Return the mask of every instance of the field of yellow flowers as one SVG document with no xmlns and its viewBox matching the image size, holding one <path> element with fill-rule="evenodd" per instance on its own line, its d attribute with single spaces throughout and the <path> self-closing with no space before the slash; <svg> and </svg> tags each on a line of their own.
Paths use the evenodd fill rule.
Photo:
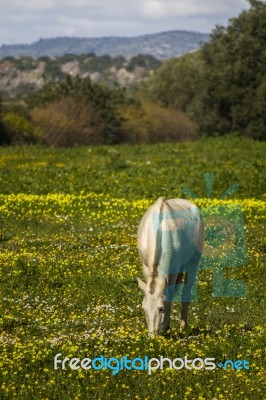
<svg viewBox="0 0 266 400">
<path fill-rule="evenodd" d="M 142 400 L 173 399 L 199 400 L 238 399 L 265 399 L 265 261 L 263 257 L 265 230 L 265 144 L 234 137 L 207 139 L 194 143 L 133 146 L 119 146 L 79 147 L 71 149 L 56 149 L 36 147 L 0 148 L 0 155 L 0 386 L 0 399 L 43 400 L 138 399 Z M 196 195 L 194 201 L 202 209 L 215 206 L 230 207 L 237 204 L 243 212 L 247 263 L 236 266 L 228 265 L 224 272 L 227 278 L 244 282 L 247 292 L 241 297 L 214 297 L 212 268 L 200 268 L 198 284 L 198 299 L 191 304 L 188 331 L 180 332 L 178 328 L 180 303 L 174 302 L 172 318 L 172 330 L 168 336 L 148 338 L 141 304 L 143 295 L 137 287 L 136 276 L 143 277 L 136 247 L 136 232 L 141 217 L 149 205 L 160 196 L 167 198 L 184 197 L 183 188 L 190 188 Z M 216 368 L 212 370 L 198 369 L 157 369 L 150 374 L 145 370 L 122 370 L 115 374 L 109 369 L 92 370 L 63 368 L 54 369 L 54 358 L 59 352 L 62 358 L 128 357 L 129 359 L 149 357 L 184 358 L 214 358 L 216 364 L 228 360 L 247 360 L 250 369 Z M 213 181 L 206 194 L 205 173 L 213 173 Z M 220 198 L 234 182 L 239 187 L 226 198 Z"/>
</svg>

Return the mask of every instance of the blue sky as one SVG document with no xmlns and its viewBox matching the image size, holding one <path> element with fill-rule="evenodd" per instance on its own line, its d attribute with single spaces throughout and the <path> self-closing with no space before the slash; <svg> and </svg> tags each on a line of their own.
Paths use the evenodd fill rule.
<svg viewBox="0 0 266 400">
<path fill-rule="evenodd" d="M 229 18 L 236 17 L 242 10 L 249 7 L 248 2 L 244 0 L 0 0 L 0 44 L 30 43 L 39 39 L 60 36 L 92 37 L 113 36 L 136 36 L 144 34 L 172 30 L 190 30 L 202 32 L 210 32 L 216 24 L 226 25 Z"/>
</svg>

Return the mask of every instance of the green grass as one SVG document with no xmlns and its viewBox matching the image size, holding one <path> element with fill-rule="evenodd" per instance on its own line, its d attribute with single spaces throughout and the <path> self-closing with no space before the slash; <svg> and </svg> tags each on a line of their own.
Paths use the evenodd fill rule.
<svg viewBox="0 0 266 400">
<path fill-rule="evenodd" d="M 124 146 L 59 149 L 34 147 L 0 148 L 0 155 L 0 293 L 1 297 L 0 312 L 0 399 L 42 400 L 131 398 L 136 399 L 263 399 L 265 376 L 264 372 L 265 282 L 264 233 L 265 219 L 265 143 L 230 137 L 204 140 L 195 143 Z M 188 331 L 180 333 L 178 329 L 179 303 L 175 302 L 170 336 L 148 339 L 141 306 L 142 294 L 136 285 L 136 277 L 142 275 L 136 245 L 136 231 L 141 217 L 148 206 L 160 195 L 167 198 L 182 197 L 182 187 L 188 187 L 200 197 L 194 201 L 202 208 L 219 204 L 226 207 L 236 203 L 241 205 L 244 217 L 248 264 L 237 267 L 230 266 L 224 271 L 226 279 L 240 280 L 246 284 L 247 296 L 240 298 L 213 298 L 213 269 L 202 269 L 199 273 L 199 299 L 191 304 Z M 130 358 L 142 357 L 197 358 L 214 357 L 217 363 L 226 359 L 246 359 L 250 364 L 250 370 L 233 371 L 217 368 L 213 371 L 201 370 L 157 370 L 149 376 L 146 371 L 121 371 L 115 376 L 109 371 L 53 370 L 53 359 L 58 352 L 65 357 L 121 357 L 126 355 Z M 207 199 L 204 175 L 209 172 L 215 173 L 211 199 Z M 236 181 L 239 190 L 231 195 L 228 201 L 216 201 Z"/>
<path fill-rule="evenodd" d="M 217 138 L 191 143 L 179 144 L 132 145 L 85 147 L 78 147 L 74 149 L 64 149 L 29 147 L 6 148 L 1 150 L 1 164 L 0 178 L 1 192 L 5 194 L 12 193 L 27 193 L 36 194 L 59 193 L 88 193 L 92 191 L 96 193 L 112 194 L 117 197 L 127 197 L 128 199 L 155 198 L 162 193 L 167 197 L 181 196 L 181 187 L 187 186 L 196 192 L 199 197 L 206 197 L 206 192 L 203 174 L 213 172 L 216 176 L 212 196 L 217 197 L 235 181 L 239 186 L 239 191 L 231 198 L 261 198 L 265 190 L 265 144 L 261 142 L 254 142 L 249 139 L 233 137 L 227 139 Z"/>
</svg>

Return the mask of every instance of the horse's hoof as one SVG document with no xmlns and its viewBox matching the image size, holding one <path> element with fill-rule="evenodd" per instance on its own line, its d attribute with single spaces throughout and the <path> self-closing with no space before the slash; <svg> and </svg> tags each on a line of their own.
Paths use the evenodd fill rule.
<svg viewBox="0 0 266 400">
<path fill-rule="evenodd" d="M 183 330 L 186 328 L 187 324 L 184 320 L 181 320 L 180 323 L 180 329 Z"/>
</svg>

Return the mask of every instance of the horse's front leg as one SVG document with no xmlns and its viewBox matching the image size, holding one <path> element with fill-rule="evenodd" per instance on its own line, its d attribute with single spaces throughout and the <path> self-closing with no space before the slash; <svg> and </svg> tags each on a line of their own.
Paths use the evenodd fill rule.
<svg viewBox="0 0 266 400">
<path fill-rule="evenodd" d="M 170 319 L 171 307 L 171 303 L 173 302 L 168 302 L 166 300 L 164 304 L 165 312 L 163 326 L 163 331 L 165 332 L 169 330 L 170 328 Z"/>
</svg>

